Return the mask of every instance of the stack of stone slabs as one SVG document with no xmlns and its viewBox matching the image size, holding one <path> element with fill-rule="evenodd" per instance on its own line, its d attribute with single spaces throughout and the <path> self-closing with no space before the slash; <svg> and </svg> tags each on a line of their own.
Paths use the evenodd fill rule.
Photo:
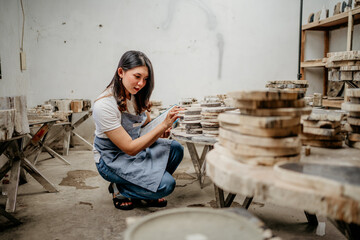
<svg viewBox="0 0 360 240">
<path fill-rule="evenodd" d="M 301 142 L 298 135 L 301 131 L 300 120 L 301 114 L 310 114 L 311 108 L 305 108 L 304 94 L 300 92 L 274 91 L 241 91 L 228 93 L 228 96 L 233 98 L 233 105 L 241 111 L 237 112 L 227 112 L 219 115 L 219 121 L 220 125 L 219 134 L 219 143 L 216 147 L 222 152 L 232 158 L 244 163 L 256 165 L 266 165 L 270 166 L 280 161 L 298 161 L 300 158 Z"/>
<path fill-rule="evenodd" d="M 360 90 L 359 88 L 357 89 L 347 89 L 346 95 L 349 101 L 342 104 L 342 109 L 348 112 L 349 112 L 349 116 L 347 117 L 347 121 L 350 126 L 350 132 L 348 132 L 347 136 L 346 143 L 348 146 L 360 149 Z"/>
</svg>

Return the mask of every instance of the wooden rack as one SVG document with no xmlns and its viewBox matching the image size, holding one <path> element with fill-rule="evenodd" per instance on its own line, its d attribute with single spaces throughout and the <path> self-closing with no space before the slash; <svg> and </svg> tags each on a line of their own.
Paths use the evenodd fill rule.
<svg viewBox="0 0 360 240">
<path fill-rule="evenodd" d="M 346 27 L 348 28 L 347 35 L 347 42 L 346 51 L 352 51 L 353 29 L 354 25 L 360 24 L 360 7 L 358 7 L 345 12 L 341 13 L 316 22 L 309 23 L 302 26 L 301 54 L 301 70 L 302 80 L 306 79 L 305 74 L 305 68 L 323 68 L 323 95 L 326 96 L 327 95 L 328 81 L 328 71 L 325 67 L 325 62 L 323 62 L 323 59 L 305 60 L 305 56 L 304 52 L 306 40 L 306 31 L 324 31 L 324 53 L 323 57 L 326 57 L 329 50 L 329 31 L 341 28 Z"/>
</svg>

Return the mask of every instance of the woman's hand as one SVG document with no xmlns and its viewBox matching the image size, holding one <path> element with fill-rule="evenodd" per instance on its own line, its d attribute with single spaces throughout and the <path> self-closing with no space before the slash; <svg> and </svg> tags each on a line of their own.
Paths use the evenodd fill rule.
<svg viewBox="0 0 360 240">
<path fill-rule="evenodd" d="M 170 128 L 169 128 L 166 130 L 165 131 L 160 137 L 161 138 L 168 138 L 170 136 L 170 132 L 172 128 L 171 126 Z"/>
<path fill-rule="evenodd" d="M 185 110 L 185 109 L 178 106 L 176 106 L 172 108 L 167 115 L 166 119 L 163 122 L 164 128 L 166 129 L 165 131 L 172 127 L 172 125 L 175 121 L 175 120 L 179 118 L 178 114 L 180 110 L 181 111 Z"/>
</svg>

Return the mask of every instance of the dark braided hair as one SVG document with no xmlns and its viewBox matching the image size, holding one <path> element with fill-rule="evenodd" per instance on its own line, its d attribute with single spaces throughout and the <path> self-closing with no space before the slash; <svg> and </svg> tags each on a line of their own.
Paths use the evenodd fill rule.
<svg viewBox="0 0 360 240">
<path fill-rule="evenodd" d="M 137 114 L 139 114 L 146 110 L 150 111 L 151 104 L 150 103 L 150 97 L 152 93 L 154 86 L 154 75 L 152 65 L 150 61 L 147 56 L 143 53 L 139 51 L 135 51 L 131 50 L 124 53 L 120 60 L 117 68 L 113 78 L 107 88 L 113 86 L 113 94 L 117 102 L 120 112 L 127 111 L 126 99 L 126 95 L 125 88 L 120 77 L 119 78 L 118 69 L 121 67 L 125 71 L 137 67 L 142 66 L 146 66 L 148 70 L 149 75 L 145 85 L 135 96 L 136 108 L 135 110 Z"/>
</svg>

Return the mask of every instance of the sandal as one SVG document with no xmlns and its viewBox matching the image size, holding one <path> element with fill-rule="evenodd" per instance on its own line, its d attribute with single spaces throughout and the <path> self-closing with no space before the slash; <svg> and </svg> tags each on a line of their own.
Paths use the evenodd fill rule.
<svg viewBox="0 0 360 240">
<path fill-rule="evenodd" d="M 145 200 L 146 204 L 147 202 L 146 206 L 149 207 L 166 207 L 167 205 L 167 200 L 163 199 L 165 198 L 159 198 L 161 199 L 149 200 Z"/>
<path fill-rule="evenodd" d="M 112 193 L 113 199 L 113 203 L 115 207 L 116 208 L 122 210 L 132 210 L 134 207 L 133 203 L 130 199 L 126 198 L 117 198 L 115 195 L 114 190 L 112 184 L 114 183 L 110 183 L 109 187 L 108 188 L 109 193 Z"/>
<path fill-rule="evenodd" d="M 121 198 L 123 199 L 118 198 L 114 197 L 116 198 L 113 198 L 113 201 L 115 208 L 122 210 L 132 210 L 134 207 L 133 203 L 130 199 L 126 198 Z"/>
</svg>

